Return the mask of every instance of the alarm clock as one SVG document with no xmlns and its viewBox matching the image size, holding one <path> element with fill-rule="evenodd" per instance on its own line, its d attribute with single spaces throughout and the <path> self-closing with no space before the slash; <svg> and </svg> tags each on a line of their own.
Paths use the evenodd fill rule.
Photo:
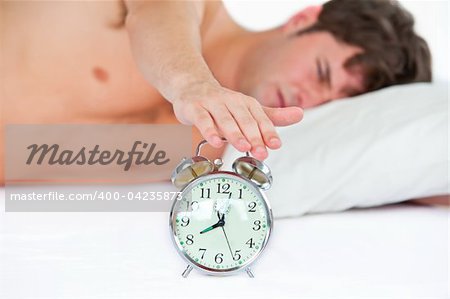
<svg viewBox="0 0 450 299">
<path fill-rule="evenodd" d="M 223 164 L 222 159 L 217 159 L 213 162 L 200 155 L 201 147 L 207 142 L 204 140 L 198 144 L 195 156 L 189 159 L 184 158 L 174 171 L 172 175 L 172 182 L 176 187 L 181 188 L 180 195 L 171 208 L 170 217 L 170 229 L 173 242 L 177 251 L 188 265 L 181 275 L 186 278 L 193 268 L 205 273 L 218 276 L 234 274 L 245 270 L 250 277 L 254 277 L 249 265 L 255 262 L 263 251 L 269 239 L 273 225 L 273 215 L 268 201 L 264 193 L 272 185 L 272 176 L 268 167 L 262 162 L 250 156 L 248 152 L 233 162 L 231 171 L 221 171 Z"/>
</svg>

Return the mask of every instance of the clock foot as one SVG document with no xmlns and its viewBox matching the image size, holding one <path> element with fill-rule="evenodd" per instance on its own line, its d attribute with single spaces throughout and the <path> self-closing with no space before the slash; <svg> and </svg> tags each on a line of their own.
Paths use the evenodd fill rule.
<svg viewBox="0 0 450 299">
<path fill-rule="evenodd" d="M 183 278 L 187 278 L 187 277 L 192 270 L 194 268 L 190 265 L 188 265 L 186 269 L 183 271 L 182 276 Z"/>
<path fill-rule="evenodd" d="M 248 275 L 250 278 L 254 278 L 254 276 L 250 268 L 246 268 L 246 271 Z"/>
</svg>

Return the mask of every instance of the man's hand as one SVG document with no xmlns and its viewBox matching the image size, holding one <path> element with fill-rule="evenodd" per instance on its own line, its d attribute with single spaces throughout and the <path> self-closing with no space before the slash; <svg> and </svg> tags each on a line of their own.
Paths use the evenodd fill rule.
<svg viewBox="0 0 450 299">
<path fill-rule="evenodd" d="M 241 151 L 251 151 L 252 155 L 259 159 L 265 159 L 267 155 L 266 147 L 273 149 L 279 148 L 281 144 L 274 127 L 293 124 L 301 120 L 303 114 L 301 108 L 263 108 L 255 99 L 222 87 L 214 77 L 202 55 L 202 45 L 200 29 L 206 10 L 206 1 L 141 1 L 125 0 L 128 11 L 126 26 L 130 39 L 132 51 L 138 66 L 146 79 L 160 92 L 163 97 L 172 103 L 177 119 L 184 124 L 195 125 L 206 140 L 214 147 L 222 146 L 221 136 L 225 137 L 234 147 Z"/>
<path fill-rule="evenodd" d="M 238 151 L 250 151 L 255 158 L 263 160 L 268 156 L 266 147 L 273 149 L 277 149 L 282 145 L 274 126 L 286 126 L 299 122 L 303 116 L 303 110 L 297 107 L 277 108 L 264 107 L 255 99 L 238 92 L 233 91 L 214 83 L 202 83 L 190 87 L 181 93 L 173 103 L 175 114 L 178 120 L 183 124 L 194 125 L 198 128 L 204 138 L 214 147 L 222 146 L 221 136 L 225 137 Z"/>
</svg>

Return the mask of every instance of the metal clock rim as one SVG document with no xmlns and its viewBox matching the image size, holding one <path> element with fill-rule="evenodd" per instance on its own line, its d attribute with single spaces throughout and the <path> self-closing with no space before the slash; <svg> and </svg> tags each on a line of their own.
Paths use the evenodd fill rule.
<svg viewBox="0 0 450 299">
<path fill-rule="evenodd" d="M 181 189 L 180 192 L 183 192 L 187 189 L 203 180 L 211 179 L 211 176 L 227 176 L 247 182 L 261 195 L 265 207 L 268 212 L 268 231 L 258 252 L 246 262 L 241 265 L 229 269 L 223 270 L 219 269 L 215 270 L 195 262 L 185 251 L 181 245 L 177 240 L 175 229 L 173 225 L 174 209 L 178 201 L 174 201 L 170 212 L 169 223 L 170 233 L 172 241 L 177 250 L 178 254 L 190 265 L 194 268 L 204 273 L 216 276 L 226 276 L 231 275 L 246 269 L 258 259 L 264 250 L 270 238 L 273 228 L 273 215 L 271 207 L 266 196 L 258 186 L 252 182 L 232 172 L 226 171 L 217 171 L 198 178 Z"/>
</svg>

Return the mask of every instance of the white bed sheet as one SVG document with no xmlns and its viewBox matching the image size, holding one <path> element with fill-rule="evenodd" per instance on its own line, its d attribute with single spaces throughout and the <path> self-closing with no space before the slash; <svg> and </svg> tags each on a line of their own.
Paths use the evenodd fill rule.
<svg viewBox="0 0 450 299">
<path fill-rule="evenodd" d="M 180 276 L 186 265 L 175 251 L 169 237 L 167 213 L 10 213 L 0 212 L 0 299 L 23 298 L 258 298 L 314 297 L 331 298 L 360 298 L 364 297 L 401 298 L 425 297 L 430 298 L 448 298 L 448 270 L 449 210 L 440 208 L 404 204 L 364 210 L 356 210 L 333 214 L 310 215 L 293 219 L 277 219 L 274 224 L 274 232 L 266 250 L 259 261 L 252 268 L 256 278 L 250 279 L 245 274 L 229 277 L 211 277 L 193 271 L 186 280 Z M 4 192 L 2 188 L 0 204 L 4 206 Z"/>
</svg>

